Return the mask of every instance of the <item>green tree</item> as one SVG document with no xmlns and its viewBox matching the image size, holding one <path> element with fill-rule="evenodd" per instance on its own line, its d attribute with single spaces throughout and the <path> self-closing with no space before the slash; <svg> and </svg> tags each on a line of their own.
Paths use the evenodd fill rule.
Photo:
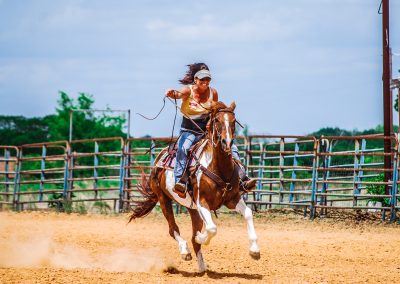
<svg viewBox="0 0 400 284">
<path fill-rule="evenodd" d="M 0 145 L 9 145 L 18 146 L 23 144 L 41 142 L 48 140 L 48 125 L 45 120 L 45 119 L 37 117 L 31 118 L 26 118 L 22 116 L 0 116 Z"/>
<path fill-rule="evenodd" d="M 80 93 L 76 100 L 70 97 L 64 92 L 60 91 L 55 114 L 49 115 L 44 117 L 26 118 L 22 116 L 0 116 L 0 145 L 18 145 L 41 142 L 69 140 L 70 114 L 71 110 L 77 109 L 84 110 L 89 110 L 84 112 L 73 112 L 73 140 L 109 137 L 124 137 L 123 127 L 127 120 L 122 116 L 117 116 L 111 117 L 104 113 L 96 117 L 93 111 L 94 99 L 92 95 L 84 93 Z"/>
<path fill-rule="evenodd" d="M 73 140 L 120 136 L 125 136 L 123 132 L 123 127 L 127 120 L 122 116 L 111 117 L 104 113 L 98 117 L 95 116 L 93 110 L 94 99 L 92 95 L 81 92 L 76 100 L 71 98 L 64 92 L 60 91 L 60 96 L 56 110 L 56 115 L 47 117 L 49 128 L 49 137 L 51 141 L 66 140 L 69 138 L 70 119 L 70 114 L 71 110 L 88 110 L 86 111 L 73 111 Z"/>
</svg>

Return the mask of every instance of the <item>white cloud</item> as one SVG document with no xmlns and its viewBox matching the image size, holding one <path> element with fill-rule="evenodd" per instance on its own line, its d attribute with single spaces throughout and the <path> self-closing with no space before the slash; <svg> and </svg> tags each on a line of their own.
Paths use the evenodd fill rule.
<svg viewBox="0 0 400 284">
<path fill-rule="evenodd" d="M 198 41 L 207 42 L 207 41 L 224 43 L 231 42 L 260 41 L 271 41 L 288 37 L 296 31 L 297 27 L 290 26 L 278 18 L 268 14 L 259 14 L 255 16 L 244 18 L 239 17 L 237 21 L 233 21 L 228 17 L 220 17 L 216 14 L 207 14 L 202 16 L 197 20 L 191 20 L 189 24 L 183 20 L 181 21 L 161 19 L 156 19 L 148 21 L 145 26 L 150 33 L 157 38 L 184 41 L 182 42 L 193 41 Z M 237 18 L 233 14 L 232 17 Z"/>
</svg>

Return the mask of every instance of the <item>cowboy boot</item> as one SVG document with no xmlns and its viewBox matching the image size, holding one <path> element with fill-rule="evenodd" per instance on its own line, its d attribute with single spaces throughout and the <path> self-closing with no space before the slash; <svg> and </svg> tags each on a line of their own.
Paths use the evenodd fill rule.
<svg viewBox="0 0 400 284">
<path fill-rule="evenodd" d="M 243 191 L 250 191 L 254 189 L 255 189 L 255 187 L 257 180 L 253 178 L 249 178 L 246 174 L 242 164 L 239 160 L 239 162 L 235 160 L 239 166 L 239 171 L 240 185 L 240 189 Z"/>
<path fill-rule="evenodd" d="M 181 181 L 180 179 L 175 185 L 173 189 L 174 192 L 181 198 L 185 198 L 186 196 L 186 184 Z"/>
<path fill-rule="evenodd" d="M 242 189 L 243 187 L 244 191 L 250 191 L 254 189 L 255 189 L 255 187 L 257 180 L 253 178 L 250 178 L 246 175 L 245 174 L 243 178 L 241 178 L 240 184 Z"/>
<path fill-rule="evenodd" d="M 176 183 L 173 190 L 179 197 L 184 198 L 186 197 L 187 187 L 188 178 L 189 178 L 187 169 L 185 168 L 184 172 L 182 176 Z"/>
</svg>

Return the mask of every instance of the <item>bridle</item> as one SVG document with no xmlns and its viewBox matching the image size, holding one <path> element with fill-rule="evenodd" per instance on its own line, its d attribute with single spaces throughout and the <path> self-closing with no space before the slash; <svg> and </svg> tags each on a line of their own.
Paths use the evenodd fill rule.
<svg viewBox="0 0 400 284">
<path fill-rule="evenodd" d="M 221 123 L 217 118 L 216 114 L 217 115 L 219 113 L 232 113 L 234 116 L 235 114 L 231 109 L 227 108 L 221 108 L 223 109 L 219 109 L 213 113 L 212 113 L 209 124 L 210 123 L 212 127 L 212 129 L 210 134 L 211 136 L 211 142 L 213 146 L 213 147 L 217 147 L 217 146 L 221 141 L 221 134 L 216 126 L 216 122 Z M 215 132 L 217 138 L 215 142 L 214 140 Z M 235 131 L 233 128 L 232 134 L 233 132 L 233 137 L 235 132 Z M 235 124 L 236 122 L 236 117 L 234 120 Z"/>
</svg>

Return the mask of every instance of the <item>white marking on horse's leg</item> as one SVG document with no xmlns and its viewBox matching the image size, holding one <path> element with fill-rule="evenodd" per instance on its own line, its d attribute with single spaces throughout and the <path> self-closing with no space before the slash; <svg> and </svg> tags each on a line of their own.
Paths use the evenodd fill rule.
<svg viewBox="0 0 400 284">
<path fill-rule="evenodd" d="M 199 244 L 204 244 L 207 240 L 208 236 L 207 231 L 203 232 L 203 233 L 199 231 L 198 230 L 195 237 L 195 241 Z"/>
<path fill-rule="evenodd" d="M 241 213 L 245 219 L 247 224 L 248 238 L 249 236 L 250 246 L 250 253 L 254 253 L 259 254 L 260 250 L 258 245 L 257 242 L 257 237 L 254 226 L 253 221 L 252 210 L 246 206 L 246 205 L 243 199 L 240 199 L 240 200 L 236 206 L 235 210 Z"/>
<path fill-rule="evenodd" d="M 178 242 L 179 248 L 181 254 L 186 254 L 190 253 L 189 249 L 188 248 L 187 242 L 180 236 L 178 232 L 174 231 L 174 237 L 177 242 Z"/>
<path fill-rule="evenodd" d="M 200 249 L 197 254 L 197 258 L 199 270 L 200 273 L 205 272 L 207 270 L 207 266 L 204 260 L 201 249 Z"/>
<path fill-rule="evenodd" d="M 211 239 L 216 233 L 216 226 L 213 221 L 211 215 L 210 211 L 200 205 L 200 189 L 202 174 L 203 174 L 201 170 L 199 170 L 197 176 L 197 184 L 199 189 L 198 192 L 197 199 L 196 203 L 199 214 L 205 225 L 205 230 L 203 233 L 198 231 L 196 234 L 195 241 L 199 244 L 208 244 Z M 204 151 L 200 158 L 200 162 L 204 167 L 208 167 L 212 161 L 212 155 L 210 152 Z"/>
<path fill-rule="evenodd" d="M 200 202 L 198 200 L 197 205 L 198 211 L 205 225 L 205 230 L 203 233 L 199 232 L 197 232 L 195 239 L 197 243 L 201 244 L 208 245 L 211 239 L 215 236 L 217 232 L 217 228 L 215 224 L 212 219 L 211 212 L 205 208 L 201 206 Z"/>
</svg>

